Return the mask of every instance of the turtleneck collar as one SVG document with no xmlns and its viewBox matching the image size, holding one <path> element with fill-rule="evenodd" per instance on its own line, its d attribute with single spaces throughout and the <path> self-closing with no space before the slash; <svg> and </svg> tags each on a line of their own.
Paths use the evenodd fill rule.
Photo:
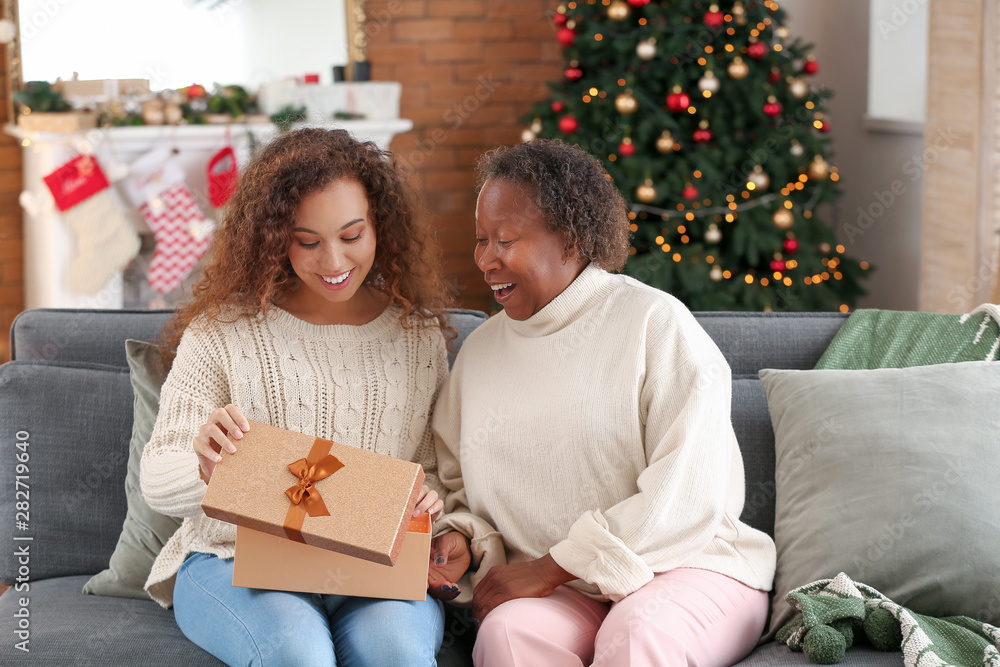
<svg viewBox="0 0 1000 667">
<path fill-rule="evenodd" d="M 496 316 L 505 320 L 508 327 L 513 331 L 523 336 L 534 337 L 545 336 L 556 332 L 571 324 L 585 312 L 598 303 L 614 289 L 616 282 L 613 276 L 590 263 L 566 289 L 554 298 L 544 307 L 526 320 L 512 320 L 504 311 Z"/>
</svg>

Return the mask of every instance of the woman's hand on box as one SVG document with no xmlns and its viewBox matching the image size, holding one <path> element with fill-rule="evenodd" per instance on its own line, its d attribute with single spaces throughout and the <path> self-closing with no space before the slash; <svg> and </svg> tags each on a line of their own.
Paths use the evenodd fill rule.
<svg viewBox="0 0 1000 667">
<path fill-rule="evenodd" d="M 427 513 L 431 515 L 432 521 L 443 510 L 443 501 L 439 499 L 437 492 L 432 490 L 425 484 L 422 489 L 413 513 L 414 517 L 418 516 L 423 513 Z"/>
<path fill-rule="evenodd" d="M 236 448 L 232 441 L 242 439 L 244 433 L 248 432 L 250 428 L 248 421 L 239 408 L 234 405 L 231 404 L 213 411 L 207 421 L 199 429 L 198 435 L 193 439 L 194 449 L 198 456 L 201 475 L 203 480 L 207 483 L 213 474 L 215 466 L 221 459 L 221 453 L 224 449 L 229 454 L 236 453 Z"/>
<path fill-rule="evenodd" d="M 468 569 L 471 562 L 471 553 L 468 540 L 465 536 L 457 532 L 448 532 L 433 539 L 431 548 L 428 575 L 428 592 L 432 597 L 443 600 L 451 600 L 458 596 L 460 589 L 457 583 Z"/>
</svg>

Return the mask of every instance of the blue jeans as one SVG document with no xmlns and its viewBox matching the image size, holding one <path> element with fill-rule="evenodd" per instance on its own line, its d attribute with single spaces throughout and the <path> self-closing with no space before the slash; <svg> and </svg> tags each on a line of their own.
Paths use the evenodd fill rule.
<svg viewBox="0 0 1000 667">
<path fill-rule="evenodd" d="M 344 667 L 413 665 L 434 666 L 442 642 L 444 623 L 442 603 L 428 597 L 421 601 L 404 601 L 239 588 L 232 585 L 233 561 L 202 553 L 193 553 L 185 560 L 177 574 L 173 599 L 175 617 L 179 627 L 188 639 L 229 665 L 251 665 L 255 667 L 340 665 Z"/>
</svg>

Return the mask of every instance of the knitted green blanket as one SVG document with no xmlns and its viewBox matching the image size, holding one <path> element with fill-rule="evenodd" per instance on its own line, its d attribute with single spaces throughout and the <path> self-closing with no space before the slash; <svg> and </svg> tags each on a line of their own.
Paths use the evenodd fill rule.
<svg viewBox="0 0 1000 667">
<path fill-rule="evenodd" d="M 983 304 L 967 315 L 954 315 L 933 313 L 863 309 L 853 312 L 838 332 L 817 364 L 816 369 L 855 369 L 898 368 L 954 362 L 996 360 L 1000 346 L 1000 306 L 993 304 Z"/>
<path fill-rule="evenodd" d="M 863 632 L 876 649 L 889 651 L 902 650 L 905 667 L 1000 667 L 1000 629 L 964 616 L 936 618 L 915 613 L 891 601 L 873 588 L 853 581 L 843 572 L 833 579 L 820 580 L 793 590 L 784 599 L 802 613 L 802 617 L 782 627 L 777 634 L 777 641 L 785 643 L 794 651 L 804 651 L 813 662 L 829 664 L 841 661 L 845 650 L 851 646 L 855 633 Z"/>
</svg>

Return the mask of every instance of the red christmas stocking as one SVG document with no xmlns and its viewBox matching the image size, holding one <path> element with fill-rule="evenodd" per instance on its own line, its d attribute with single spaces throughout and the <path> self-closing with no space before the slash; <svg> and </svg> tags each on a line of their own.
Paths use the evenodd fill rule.
<svg viewBox="0 0 1000 667">
<path fill-rule="evenodd" d="M 148 282 L 158 293 L 167 294 L 178 288 L 207 250 L 211 242 L 212 222 L 205 218 L 184 182 L 184 173 L 170 158 L 166 151 L 158 149 L 134 162 L 133 172 L 138 174 L 129 184 L 130 195 L 153 232 L 156 245 L 147 273 Z"/>
</svg>

